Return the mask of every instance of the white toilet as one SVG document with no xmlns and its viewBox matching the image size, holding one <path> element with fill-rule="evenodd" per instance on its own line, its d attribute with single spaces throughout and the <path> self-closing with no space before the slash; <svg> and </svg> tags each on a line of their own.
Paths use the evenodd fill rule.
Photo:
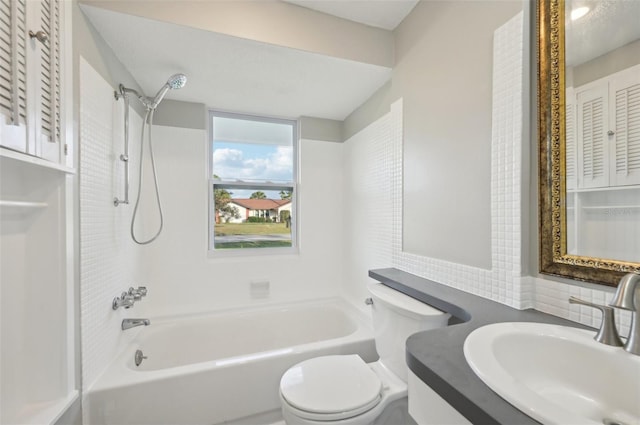
<svg viewBox="0 0 640 425">
<path fill-rule="evenodd" d="M 285 372 L 280 383 L 280 397 L 284 419 L 288 425 L 334 424 L 343 425 L 398 424 L 398 418 L 393 411 L 398 404 L 403 404 L 403 409 L 406 413 L 407 379 L 408 370 L 405 359 L 405 342 L 410 335 L 419 331 L 446 326 L 450 315 L 381 284 L 377 283 L 367 286 L 373 301 L 373 324 L 376 348 L 380 358 L 375 363 L 366 364 L 358 355 L 338 355 L 318 357 L 298 363 Z"/>
</svg>

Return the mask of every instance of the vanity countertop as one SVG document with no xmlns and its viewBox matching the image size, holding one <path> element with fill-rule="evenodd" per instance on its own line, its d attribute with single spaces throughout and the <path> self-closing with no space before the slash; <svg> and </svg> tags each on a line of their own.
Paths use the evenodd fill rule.
<svg viewBox="0 0 640 425">
<path fill-rule="evenodd" d="M 463 345 L 466 338 L 473 330 L 488 324 L 502 322 L 539 322 L 586 328 L 580 324 L 531 309 L 518 310 L 500 303 L 425 279 L 393 268 L 368 271 L 370 277 L 384 284 L 431 305 L 454 316 L 447 327 L 417 333 L 408 338 L 406 345 L 409 369 L 473 424 L 538 424 L 538 422 L 526 415 L 499 396 L 483 383 L 470 368 L 464 356 Z"/>
</svg>

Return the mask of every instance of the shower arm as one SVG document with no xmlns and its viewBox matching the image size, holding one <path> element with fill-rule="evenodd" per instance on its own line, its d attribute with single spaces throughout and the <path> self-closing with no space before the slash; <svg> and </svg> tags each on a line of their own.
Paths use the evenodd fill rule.
<svg viewBox="0 0 640 425">
<path fill-rule="evenodd" d="M 124 153 L 120 155 L 119 159 L 123 162 L 125 167 L 124 172 L 124 199 L 114 198 L 114 206 L 116 207 L 122 204 L 129 204 L 129 183 L 130 185 L 129 176 L 129 100 L 127 94 L 129 93 L 133 93 L 140 98 L 141 96 L 137 91 L 127 88 L 120 84 L 119 87 L 120 94 L 116 90 L 114 93 L 115 99 L 119 100 L 120 96 L 124 98 L 125 105 L 124 134 Z"/>
</svg>

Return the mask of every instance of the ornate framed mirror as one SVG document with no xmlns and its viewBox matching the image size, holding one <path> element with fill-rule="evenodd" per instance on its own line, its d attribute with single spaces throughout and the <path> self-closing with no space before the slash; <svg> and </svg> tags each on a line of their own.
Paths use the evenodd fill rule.
<svg viewBox="0 0 640 425">
<path fill-rule="evenodd" d="M 539 177 L 539 211 L 540 273 L 615 286 L 623 274 L 630 272 L 640 273 L 640 24 L 640 2 L 609 2 L 589 0 L 539 0 L 537 10 Z"/>
</svg>

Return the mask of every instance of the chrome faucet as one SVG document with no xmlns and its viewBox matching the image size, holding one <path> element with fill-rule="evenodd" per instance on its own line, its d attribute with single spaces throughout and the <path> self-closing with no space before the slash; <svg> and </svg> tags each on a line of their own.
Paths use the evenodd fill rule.
<svg viewBox="0 0 640 425">
<path fill-rule="evenodd" d="M 149 326 L 150 324 L 150 319 L 132 318 L 130 319 L 123 319 L 121 326 L 122 330 L 126 330 L 134 327 L 141 326 Z"/>
<path fill-rule="evenodd" d="M 572 296 L 568 299 L 570 304 L 577 304 L 599 309 L 602 313 L 602 319 L 600 327 L 594 338 L 597 342 L 613 346 L 623 346 L 623 343 L 620 338 L 615 323 L 614 309 L 610 306 L 605 306 L 588 302 Z"/>
<path fill-rule="evenodd" d="M 632 318 L 630 332 L 624 347 L 625 351 L 636 355 L 640 355 L 640 274 L 634 273 L 627 273 L 620 281 L 613 299 L 609 305 L 613 307 L 631 311 L 633 316 Z"/>
</svg>

